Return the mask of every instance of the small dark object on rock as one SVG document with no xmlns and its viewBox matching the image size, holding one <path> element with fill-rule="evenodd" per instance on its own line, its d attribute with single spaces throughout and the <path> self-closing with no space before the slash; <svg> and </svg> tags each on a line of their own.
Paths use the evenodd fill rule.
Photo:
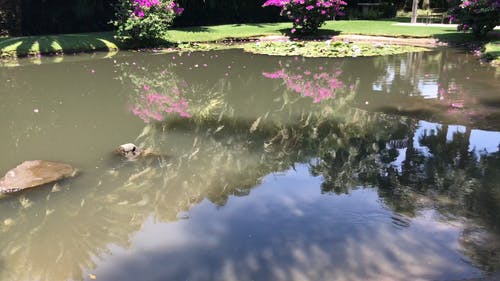
<svg viewBox="0 0 500 281">
<path fill-rule="evenodd" d="M 140 158 L 142 158 L 150 156 L 163 156 L 159 153 L 155 152 L 150 149 L 144 149 L 140 148 L 134 144 L 132 143 L 127 143 L 119 146 L 116 150 L 117 153 L 125 157 L 127 160 L 134 161 Z"/>
</svg>

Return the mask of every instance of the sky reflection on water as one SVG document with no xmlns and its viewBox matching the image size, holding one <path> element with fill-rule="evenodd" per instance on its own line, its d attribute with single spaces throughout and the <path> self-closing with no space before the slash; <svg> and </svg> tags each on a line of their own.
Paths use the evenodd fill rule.
<svg viewBox="0 0 500 281">
<path fill-rule="evenodd" d="M 190 210 L 188 219 L 168 224 L 155 222 L 154 217 L 149 217 L 138 233 L 133 237 L 130 249 L 111 247 L 111 253 L 101 258 L 99 265 L 94 272 L 101 280 L 159 280 L 167 276 L 176 280 L 451 280 L 481 275 L 457 250 L 461 247 L 458 243 L 464 222 L 446 219 L 431 209 L 422 210 L 418 216 L 412 218 L 395 214 L 382 203 L 376 191 L 371 189 L 357 188 L 345 195 L 323 194 L 319 192 L 320 178 L 311 179 L 307 165 L 298 165 L 296 169 L 269 176 L 246 197 L 231 197 L 224 206 L 218 207 L 206 200 Z M 401 221 L 406 223 L 401 228 Z"/>
<path fill-rule="evenodd" d="M 78 178 L 0 199 L 0 280 L 90 280 L 94 273 L 98 280 L 270 280 L 452 280 L 482 276 L 500 270 L 500 240 L 497 236 L 500 225 L 500 136 L 498 98 L 492 93 L 500 86 L 493 70 L 481 67 L 475 59 L 455 52 L 441 51 L 372 58 L 322 59 L 258 56 L 235 51 L 159 55 L 128 53 L 102 60 L 75 60 L 54 64 L 28 65 L 0 70 L 0 80 L 7 86 L 0 89 L 0 146 L 4 148 L 0 168 L 4 171 L 27 159 L 36 158 L 68 162 L 84 171 Z M 116 145 L 132 141 L 160 151 L 162 156 L 128 164 L 111 153 Z M 470 79 L 460 79 L 465 72 Z"/>
</svg>

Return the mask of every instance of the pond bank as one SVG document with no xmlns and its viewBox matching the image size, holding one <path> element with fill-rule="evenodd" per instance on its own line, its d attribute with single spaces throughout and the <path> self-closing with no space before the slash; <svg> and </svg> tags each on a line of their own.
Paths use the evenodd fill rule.
<svg viewBox="0 0 500 281">
<path fill-rule="evenodd" d="M 470 34 L 458 33 L 454 27 L 450 26 L 429 27 L 415 26 L 402 26 L 399 22 L 391 20 L 357 20 L 353 21 L 329 21 L 324 25 L 316 39 L 327 40 L 331 38 L 342 41 L 405 45 L 424 47 L 445 46 L 451 44 L 458 45 L 474 40 Z M 137 46 L 131 46 L 115 40 L 113 32 L 99 32 L 97 33 L 73 34 L 0 38 L 0 60 L 10 60 L 21 57 L 39 57 L 43 55 L 55 55 L 80 53 L 84 52 L 107 51 L 111 55 L 118 50 L 137 49 Z M 175 28 L 171 29 L 164 42 L 164 46 L 185 46 L 191 43 L 206 43 L 215 44 L 220 43 L 227 48 L 227 44 L 241 43 L 243 41 L 289 40 L 288 31 L 291 25 L 290 23 L 265 23 L 263 24 L 246 24 Z M 479 42 L 482 47 L 487 43 L 499 43 L 498 37 L 496 33 L 483 42 Z M 489 60 L 498 60 L 498 53 L 485 50 L 486 55 Z"/>
<path fill-rule="evenodd" d="M 435 38 L 429 37 L 402 37 L 380 36 L 371 35 L 353 34 L 340 34 L 342 35 L 322 36 L 315 39 L 318 40 L 327 40 L 349 42 L 363 42 L 379 44 L 389 44 L 411 46 L 423 47 L 427 47 L 431 48 L 433 47 L 450 46 L 450 43 Z M 254 41 L 269 42 L 298 41 L 310 41 L 308 40 L 294 40 L 287 36 L 281 35 L 282 36 L 271 35 L 269 36 L 264 36 L 256 38 Z"/>
</svg>

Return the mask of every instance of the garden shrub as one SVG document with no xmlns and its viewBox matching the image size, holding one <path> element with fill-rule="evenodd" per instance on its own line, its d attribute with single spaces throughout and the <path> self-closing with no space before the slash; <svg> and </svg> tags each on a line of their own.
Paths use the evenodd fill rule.
<svg viewBox="0 0 500 281">
<path fill-rule="evenodd" d="M 281 15 L 286 15 L 293 23 L 292 33 L 309 34 L 315 33 L 321 25 L 323 25 L 326 20 L 333 19 L 338 15 L 342 17 L 343 13 L 342 10 L 347 3 L 342 0 L 269 0 L 264 3 L 263 7 L 270 6 L 274 6 L 281 7 Z"/>
<path fill-rule="evenodd" d="M 176 16 L 181 14 L 184 10 L 178 4 L 171 0 L 119 0 L 115 8 L 115 21 L 113 21 L 114 26 L 117 27 L 117 38 L 122 39 L 130 39 L 145 43 L 154 43 L 161 39 L 166 33 L 172 22 Z"/>
<path fill-rule="evenodd" d="M 451 20 L 459 23 L 458 30 L 467 30 L 471 29 L 474 35 L 481 37 L 485 35 L 490 31 L 494 29 L 496 25 L 500 24 L 500 0 L 452 0 L 450 12 L 451 16 Z"/>
</svg>

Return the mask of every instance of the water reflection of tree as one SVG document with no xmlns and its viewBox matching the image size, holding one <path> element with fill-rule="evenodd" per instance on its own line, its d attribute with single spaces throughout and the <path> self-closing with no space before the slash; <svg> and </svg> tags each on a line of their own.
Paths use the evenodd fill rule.
<svg viewBox="0 0 500 281">
<path fill-rule="evenodd" d="M 212 71 L 207 80 L 185 79 L 187 64 L 180 68 L 159 63 L 150 65 L 139 61 L 135 65 L 125 60 L 121 78 L 129 91 L 132 102 L 147 86 L 168 93 L 170 85 L 181 85 L 192 118 L 183 118 L 178 114 L 166 115 L 166 121 L 147 124 L 137 141 L 146 146 L 152 146 L 168 156 L 137 163 L 112 162 L 109 170 L 89 174 L 81 184 L 76 178 L 71 184 L 71 193 L 64 189 L 58 192 L 42 189 L 4 200 L 0 206 L 1 235 L 10 239 L 0 239 L 0 249 L 9 271 L 0 272 L 0 277 L 9 281 L 14 276 L 26 279 L 56 280 L 79 279 L 84 268 L 93 268 L 97 258 L 107 251 L 110 244 L 128 247 L 132 233 L 138 231 L 149 216 L 161 221 L 177 220 L 177 215 L 206 199 L 223 206 L 229 197 L 246 195 L 267 174 L 290 169 L 296 163 L 310 163 L 312 174 L 323 176 L 322 192 L 347 193 L 356 186 L 376 187 L 384 203 L 397 212 L 412 216 L 430 205 L 445 215 L 467 217 L 499 227 L 499 152 L 478 157 L 468 150 L 470 131 L 455 134 L 451 141 L 447 140 L 447 126 L 433 133 L 417 135 L 417 121 L 410 118 L 369 112 L 346 106 L 359 96 L 361 80 L 346 78 L 345 88 L 336 90 L 335 95 L 318 103 L 307 97 L 303 97 L 280 81 L 262 76 L 262 72 L 243 71 L 245 79 L 239 78 L 225 82 L 225 73 Z M 314 64 L 330 71 L 341 66 L 327 61 Z M 406 157 L 400 166 L 393 164 L 404 148 Z M 477 250 L 478 241 L 464 248 L 467 254 Z M 282 60 L 267 71 L 271 72 L 288 64 Z M 428 154 L 414 146 L 416 140 L 429 149 Z M 244 88 L 245 97 L 234 97 L 237 88 Z M 492 259 L 477 259 L 478 264 L 488 266 Z M 137 67 L 139 71 L 125 72 Z M 252 57 L 248 64 L 259 59 Z M 407 222 L 400 220 L 402 227 Z"/>
<path fill-rule="evenodd" d="M 457 123 L 487 129 L 499 129 L 493 124 L 498 124 L 498 109 L 490 107 L 488 103 L 496 104 L 498 98 L 491 94 L 499 86 L 495 71 L 490 71 L 485 67 L 479 71 L 476 63 L 471 56 L 458 55 L 452 51 L 443 51 L 441 52 L 409 53 L 404 55 L 394 56 L 382 56 L 367 61 L 366 66 L 360 69 L 356 61 L 352 63 L 348 59 L 343 65 L 343 72 L 360 80 L 359 90 L 353 102 L 357 107 L 419 118 L 441 123 Z"/>
</svg>

